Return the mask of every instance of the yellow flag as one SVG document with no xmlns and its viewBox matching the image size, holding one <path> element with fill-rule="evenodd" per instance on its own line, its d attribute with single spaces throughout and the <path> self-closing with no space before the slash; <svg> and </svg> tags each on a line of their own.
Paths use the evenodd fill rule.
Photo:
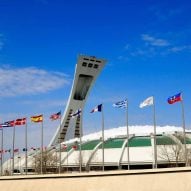
<svg viewBox="0 0 191 191">
<path fill-rule="evenodd" d="M 36 123 L 44 121 L 43 120 L 43 115 L 41 114 L 42 115 L 35 116 L 31 116 L 31 122 L 36 122 Z"/>
</svg>

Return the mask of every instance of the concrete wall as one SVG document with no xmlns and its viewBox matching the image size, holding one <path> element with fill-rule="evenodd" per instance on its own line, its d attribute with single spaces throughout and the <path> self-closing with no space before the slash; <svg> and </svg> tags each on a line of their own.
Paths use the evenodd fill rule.
<svg viewBox="0 0 191 191">
<path fill-rule="evenodd" d="M 71 174 L 67 175 L 55 175 L 31 176 L 23 177 L 25 176 L 3 177 L 0 178 L 0 187 L 2 191 L 65 191 L 191 191 L 191 168 L 172 168 L 170 169 L 144 170 L 136 171 L 119 171 L 92 173 Z"/>
</svg>

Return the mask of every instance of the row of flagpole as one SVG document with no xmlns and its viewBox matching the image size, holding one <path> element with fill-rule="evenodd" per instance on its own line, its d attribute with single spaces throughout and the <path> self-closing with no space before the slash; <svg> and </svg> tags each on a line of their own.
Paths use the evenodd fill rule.
<svg viewBox="0 0 191 191">
<path fill-rule="evenodd" d="M 156 113 L 154 96 L 151 96 L 144 100 L 139 106 L 141 108 L 148 106 L 153 106 L 153 130 L 154 148 L 154 159 L 153 168 L 157 168 L 157 149 L 156 130 Z M 185 126 L 184 107 L 182 93 L 178 93 L 178 94 L 171 96 L 167 99 L 167 101 L 169 104 L 173 104 L 177 102 L 181 102 L 182 116 L 182 126 L 183 130 L 184 148 L 185 152 L 184 150 L 185 165 L 189 165 L 187 163 L 187 156 L 186 139 Z M 118 103 L 113 104 L 114 107 L 121 108 L 126 108 L 126 119 L 127 137 L 126 141 L 127 155 L 127 164 L 128 170 L 130 169 L 130 165 L 129 146 L 129 136 L 128 117 L 128 102 L 126 98 L 125 100 L 117 102 Z M 102 112 L 102 168 L 104 172 L 104 119 L 103 104 L 100 104 L 91 111 L 91 113 L 96 112 Z"/>
<path fill-rule="evenodd" d="M 183 134 L 184 150 L 185 166 L 189 165 L 188 164 L 187 152 L 186 141 L 185 124 L 184 107 L 183 98 L 182 93 L 178 93 L 178 94 L 171 96 L 167 99 L 167 101 L 169 104 L 173 104 L 177 102 L 180 102 L 181 104 L 182 122 Z M 153 96 L 149 97 L 140 104 L 140 108 L 142 108 L 146 106 L 153 106 L 153 118 L 154 136 L 154 161 L 153 168 L 157 168 L 157 150 L 156 133 L 156 116 L 155 105 L 155 101 Z"/>
<path fill-rule="evenodd" d="M 28 136 L 27 129 L 27 119 L 26 117 L 24 118 L 18 119 L 10 121 L 5 122 L 0 124 L 1 135 L 1 175 L 3 175 L 3 152 L 4 148 L 3 143 L 3 129 L 9 127 L 13 127 L 13 131 L 12 148 L 12 176 L 14 173 L 14 162 L 15 140 L 15 127 L 19 125 L 25 125 L 25 173 L 27 176 L 28 162 L 28 143 L 27 134 Z M 41 122 L 41 162 L 40 169 L 41 175 L 43 172 L 43 144 L 44 146 L 43 139 L 43 115 L 36 115 L 38 116 L 34 116 L 30 117 L 32 123 L 33 122 L 37 123 Z M 61 117 L 61 111 L 59 112 L 51 115 L 50 118 L 52 120 L 60 119 Z M 60 125 L 61 127 L 61 124 Z"/>
<path fill-rule="evenodd" d="M 153 168 L 157 168 L 157 154 L 156 133 L 156 123 L 155 104 L 154 97 L 152 96 L 146 99 L 140 104 L 140 108 L 142 108 L 146 106 L 153 106 L 153 127 L 154 149 L 154 161 Z M 185 162 L 187 165 L 187 156 L 186 141 L 185 128 L 184 111 L 184 107 L 183 102 L 182 93 L 180 93 L 175 95 L 168 98 L 168 103 L 171 104 L 181 101 L 182 111 L 183 133 L 185 152 Z M 118 103 L 113 104 L 114 107 L 122 108 L 126 108 L 126 116 L 127 138 L 126 143 L 127 147 L 127 161 L 128 169 L 130 169 L 129 152 L 129 145 L 128 147 L 129 139 L 128 117 L 128 103 L 127 98 L 126 100 L 117 102 Z M 104 172 L 104 117 L 103 104 L 101 104 L 97 106 L 90 112 L 92 113 L 96 112 L 100 112 L 102 113 L 101 117 L 102 117 L 101 123 L 102 129 L 102 169 Z M 38 115 L 40 116 L 32 116 L 31 119 L 32 122 L 41 122 L 41 173 L 43 173 L 43 164 L 42 166 L 43 160 L 43 115 Z M 80 133 L 80 152 L 79 156 L 80 160 L 80 171 L 81 173 L 82 163 L 81 149 L 82 139 L 81 141 L 82 135 L 82 118 L 81 116 Z M 26 175 L 27 173 L 27 123 L 23 123 L 26 125 L 25 128 L 25 146 L 26 148 L 25 157 Z M 60 119 L 60 125 L 59 130 L 61 134 L 61 112 L 56 113 L 50 116 L 51 120 Z M 1 127 L 6 127 L 6 125 L 11 125 L 10 121 L 4 123 L 0 125 L 2 132 L 2 137 L 1 150 L 3 150 L 3 128 Z M 60 150 L 59 159 L 60 162 L 59 167 L 59 174 L 61 171 L 61 140 L 60 138 L 59 145 L 59 152 Z M 82 115 L 82 111 L 80 107 L 77 111 L 70 115 L 73 117 Z M 14 150 L 15 130 L 15 122 L 13 126 L 14 127 L 13 134 L 13 152 Z M 3 156 L 1 151 L 1 172 L 2 170 L 2 161 Z M 14 169 L 14 160 L 13 162 L 13 171 Z M 14 159 L 14 152 L 13 153 L 13 161 Z M 26 118 L 22 118 L 24 119 L 26 120 Z M 15 121 L 18 122 L 17 120 Z"/>
</svg>

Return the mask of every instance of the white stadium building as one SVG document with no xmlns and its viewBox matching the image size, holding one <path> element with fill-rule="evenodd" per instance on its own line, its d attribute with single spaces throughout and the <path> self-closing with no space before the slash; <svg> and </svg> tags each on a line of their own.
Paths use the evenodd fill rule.
<svg viewBox="0 0 191 191">
<path fill-rule="evenodd" d="M 157 141 L 157 163 L 158 167 L 184 166 L 185 162 L 184 157 L 184 152 L 183 135 L 180 127 L 172 127 L 157 127 L 158 134 L 156 139 Z M 130 134 L 129 145 L 129 161 L 130 169 L 138 169 L 152 168 L 154 161 L 154 144 L 153 135 L 146 132 L 152 131 L 152 126 L 134 126 L 130 128 L 130 132 L 135 132 L 135 134 Z M 127 148 L 125 132 L 127 127 L 119 127 L 119 128 L 107 130 L 105 132 L 104 155 L 105 153 L 104 162 L 105 170 L 122 169 L 127 169 Z M 82 170 L 86 171 L 93 170 L 98 170 L 102 169 L 102 141 L 100 140 L 101 132 L 92 134 L 82 137 L 82 144 L 81 148 L 82 156 Z M 61 157 L 62 171 L 78 171 L 80 163 L 79 156 L 79 139 L 77 138 L 62 143 Z M 25 169 L 25 154 L 15 155 L 15 172 L 24 173 Z M 41 151 L 37 150 L 30 150 L 28 157 L 28 172 L 34 172 L 35 156 Z M 53 146 L 46 149 L 53 155 L 59 158 L 59 151 L 60 153 L 59 145 L 56 147 Z M 186 137 L 186 142 L 187 150 L 190 151 L 191 147 L 191 136 L 190 132 L 187 132 Z M 12 167 L 12 159 L 8 159 L 4 164 L 4 171 L 10 171 Z M 59 165 L 59 161 L 55 166 L 49 166 L 49 170 L 54 172 L 58 169 Z M 140 131 L 145 131 L 145 133 L 136 133 Z M 167 131 L 168 130 L 176 130 L 178 131 Z"/>
</svg>

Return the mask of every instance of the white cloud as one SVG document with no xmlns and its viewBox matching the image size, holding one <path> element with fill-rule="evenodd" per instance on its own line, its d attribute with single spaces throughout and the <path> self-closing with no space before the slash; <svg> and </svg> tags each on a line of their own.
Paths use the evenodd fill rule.
<svg viewBox="0 0 191 191">
<path fill-rule="evenodd" d="M 142 40 L 149 44 L 149 45 L 161 47 L 168 46 L 171 44 L 166 40 L 158 38 L 156 38 L 147 34 L 142 34 L 141 36 Z"/>
<path fill-rule="evenodd" d="M 35 105 L 38 105 L 39 108 L 43 108 L 56 107 L 62 107 L 66 106 L 67 102 L 67 100 L 58 100 L 52 99 L 54 100 L 42 100 L 36 101 L 30 100 L 24 101 L 21 103 L 29 106 Z"/>
<path fill-rule="evenodd" d="M 174 53 L 180 52 L 184 50 L 191 50 L 191 45 L 186 45 L 182 46 L 175 46 L 167 50 Z"/>
<path fill-rule="evenodd" d="M 45 93 L 62 87 L 66 85 L 69 82 L 66 75 L 65 74 L 56 72 L 48 71 L 32 67 L 29 67 L 25 68 L 18 68 L 14 69 L 10 68 L 0 68 L 0 90 L 1 88 L 0 95 L 2 97 L 14 96 L 23 95 L 32 95 L 41 93 Z"/>
</svg>

